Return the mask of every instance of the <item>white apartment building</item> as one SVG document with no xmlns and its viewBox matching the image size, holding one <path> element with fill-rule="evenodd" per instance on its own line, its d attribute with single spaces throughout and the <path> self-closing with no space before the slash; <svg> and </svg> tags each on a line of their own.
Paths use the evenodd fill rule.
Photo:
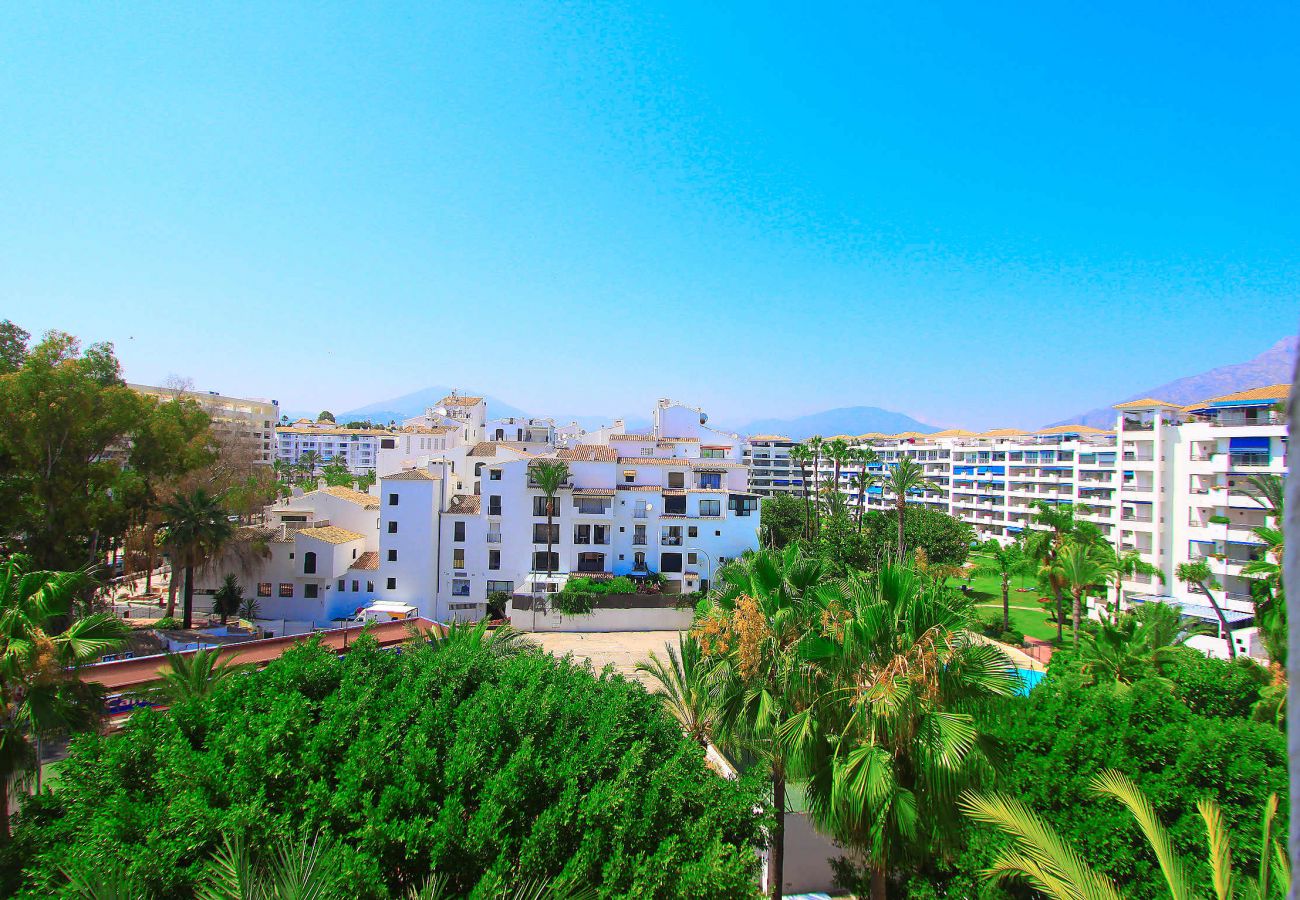
<svg viewBox="0 0 1300 900">
<path fill-rule="evenodd" d="M 870 446 L 881 460 L 868 470 L 879 476 L 905 455 L 918 463 L 936 489 L 910 498 L 969 522 L 978 538 L 1010 541 L 1030 525 L 1034 501 L 1073 505 L 1079 518 L 1092 522 L 1123 551 L 1136 551 L 1164 577 L 1139 576 L 1124 582 L 1123 593 L 1128 602 L 1169 601 L 1178 603 L 1187 613 L 1218 625 L 1206 598 L 1175 578 L 1179 563 L 1206 558 L 1222 588 L 1215 595 L 1227 611 L 1239 649 L 1257 653 L 1248 624 L 1254 611 L 1242 567 L 1264 551 L 1250 529 L 1264 523 L 1263 505 L 1245 488 L 1249 475 L 1286 473 L 1287 424 L 1273 409 L 1289 395 L 1289 385 L 1275 385 L 1218 397 L 1185 407 L 1151 398 L 1118 405 L 1115 431 L 1073 425 L 1053 427 L 1032 433 L 1005 428 L 979 433 L 951 430 L 930 434 L 837 436 L 857 446 Z M 791 493 L 802 497 L 806 477 L 809 489 L 834 482 L 833 464 L 823 457 L 819 465 L 805 464 L 806 474 L 789 458 L 794 441 L 778 435 L 755 435 L 747 440 L 743 456 L 750 469 L 753 489 L 761 494 Z M 851 506 L 860 502 L 852 481 L 860 466 L 841 467 L 840 488 Z M 878 483 L 868 489 L 867 508 L 890 509 L 894 497 Z M 1221 641 L 1205 649 L 1226 653 Z"/>
<path fill-rule="evenodd" d="M 480 437 L 482 399 L 467 399 L 450 431 L 422 437 L 420 431 L 382 432 L 395 440 L 446 440 L 446 447 L 390 447 L 401 464 L 381 472 L 370 493 L 327 487 L 282 501 L 267 509 L 268 556 L 238 574 L 245 585 L 254 584 L 264 616 L 323 624 L 352 616 L 375 601 L 414 608 L 420 615 L 441 621 L 474 620 L 484 615 L 489 595 L 499 592 L 515 595 L 557 591 L 575 575 L 663 575 L 666 594 L 706 590 L 720 565 L 758 545 L 758 495 L 750 491 L 741 438 L 708 428 L 702 411 L 668 400 L 658 401 L 650 432 L 638 435 L 603 428 L 584 437 L 584 442 L 558 449 L 535 441 L 461 441 L 464 426 Z M 571 474 L 555 499 L 550 532 L 551 556 L 547 559 L 547 500 L 531 475 L 531 466 L 546 458 L 566 462 Z M 226 557 L 210 568 L 204 588 L 214 589 L 237 562 Z"/>
<path fill-rule="evenodd" d="M 141 394 L 157 398 L 162 401 L 170 401 L 182 398 L 194 401 L 210 416 L 213 430 L 224 445 L 246 449 L 249 462 L 271 466 L 276 450 L 275 430 L 280 417 L 278 402 L 274 400 L 234 398 L 214 392 L 201 392 L 134 384 L 127 384 L 131 389 Z"/>
</svg>

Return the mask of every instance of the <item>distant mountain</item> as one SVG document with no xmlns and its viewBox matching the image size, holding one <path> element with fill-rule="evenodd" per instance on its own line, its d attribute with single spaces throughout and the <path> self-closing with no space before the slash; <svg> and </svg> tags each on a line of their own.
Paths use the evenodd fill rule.
<svg viewBox="0 0 1300 900">
<path fill-rule="evenodd" d="M 1293 375 L 1300 338 L 1293 336 L 1280 340 L 1266 351 L 1246 362 L 1219 367 L 1200 374 L 1182 378 L 1141 391 L 1116 402 L 1153 398 L 1183 405 L 1255 387 L 1291 382 Z M 1116 410 L 1105 406 L 1053 424 L 1083 424 L 1101 428 L 1112 428 L 1116 420 Z"/>
<path fill-rule="evenodd" d="M 736 430 L 742 434 L 777 434 L 800 440 L 816 435 L 828 436 L 842 434 L 856 435 L 873 432 L 893 434 L 909 431 L 931 433 L 941 429 L 921 422 L 905 414 L 874 407 L 859 406 L 834 409 L 790 419 L 769 418 L 756 420 Z"/>
<path fill-rule="evenodd" d="M 339 422 L 369 419 L 377 423 L 398 422 L 422 414 L 452 392 L 453 388 L 445 386 L 431 386 L 408 394 L 374 403 L 335 415 Z M 486 396 L 489 418 L 527 416 L 525 412 L 492 396 Z M 475 395 L 473 391 L 466 389 L 458 389 L 461 394 Z"/>
</svg>

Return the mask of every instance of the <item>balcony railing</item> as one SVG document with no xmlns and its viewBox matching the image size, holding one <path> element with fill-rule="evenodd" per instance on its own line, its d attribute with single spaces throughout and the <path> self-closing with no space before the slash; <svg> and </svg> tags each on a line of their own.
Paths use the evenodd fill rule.
<svg viewBox="0 0 1300 900">
<path fill-rule="evenodd" d="M 682 538 L 679 536 L 664 535 L 661 539 L 661 544 L 665 546 L 681 546 L 682 542 Z"/>
</svg>

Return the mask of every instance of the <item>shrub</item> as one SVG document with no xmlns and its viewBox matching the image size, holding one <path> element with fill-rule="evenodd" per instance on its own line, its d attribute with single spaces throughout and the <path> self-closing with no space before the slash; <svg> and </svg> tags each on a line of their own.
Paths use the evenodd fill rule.
<svg viewBox="0 0 1300 900">
<path fill-rule="evenodd" d="M 1227 525 L 1231 522 L 1230 518 L 1224 515 L 1215 514 L 1208 517 L 1208 521 L 1213 524 Z"/>
<path fill-rule="evenodd" d="M 1014 646 L 1021 646 L 1024 642 L 1024 634 L 1018 630 L 1013 629 L 1002 632 L 997 639 L 1002 643 Z"/>
<path fill-rule="evenodd" d="M 164 616 L 154 622 L 152 627 L 156 629 L 180 629 L 183 624 L 181 620 L 170 616 Z"/>
<path fill-rule="evenodd" d="M 347 881 L 349 898 L 403 896 L 435 870 L 448 879 L 451 896 L 496 896 L 495 884 L 564 878 L 598 888 L 601 897 L 753 897 L 757 846 L 762 842 L 758 784 L 719 778 L 706 767 L 702 749 L 687 738 L 639 684 L 615 675 L 602 675 L 537 652 L 502 654 L 464 630 L 438 645 L 409 645 L 400 653 L 385 652 L 364 635 L 342 660 L 316 642 L 291 651 L 260 673 L 225 681 L 207 698 L 179 703 L 167 713 L 143 710 L 116 736 L 86 736 L 74 743 L 57 790 L 30 799 L 17 820 L 14 848 L 2 861 L 29 897 L 59 893 L 62 867 L 127 866 L 158 896 L 189 896 L 205 861 L 226 836 L 242 836 L 253 848 L 320 836 Z"/>
</svg>

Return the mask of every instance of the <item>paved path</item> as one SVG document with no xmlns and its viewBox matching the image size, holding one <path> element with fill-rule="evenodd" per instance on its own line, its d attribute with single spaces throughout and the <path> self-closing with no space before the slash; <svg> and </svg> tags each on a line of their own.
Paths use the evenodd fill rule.
<svg viewBox="0 0 1300 900">
<path fill-rule="evenodd" d="M 647 631 L 643 632 L 540 632 L 527 635 L 529 639 L 541 645 L 545 650 L 561 657 L 571 653 L 576 660 L 590 660 L 597 672 L 609 663 L 620 673 L 648 684 L 646 677 L 635 672 L 635 666 L 654 652 L 664 659 L 666 644 L 676 645 L 679 631 Z"/>
</svg>

